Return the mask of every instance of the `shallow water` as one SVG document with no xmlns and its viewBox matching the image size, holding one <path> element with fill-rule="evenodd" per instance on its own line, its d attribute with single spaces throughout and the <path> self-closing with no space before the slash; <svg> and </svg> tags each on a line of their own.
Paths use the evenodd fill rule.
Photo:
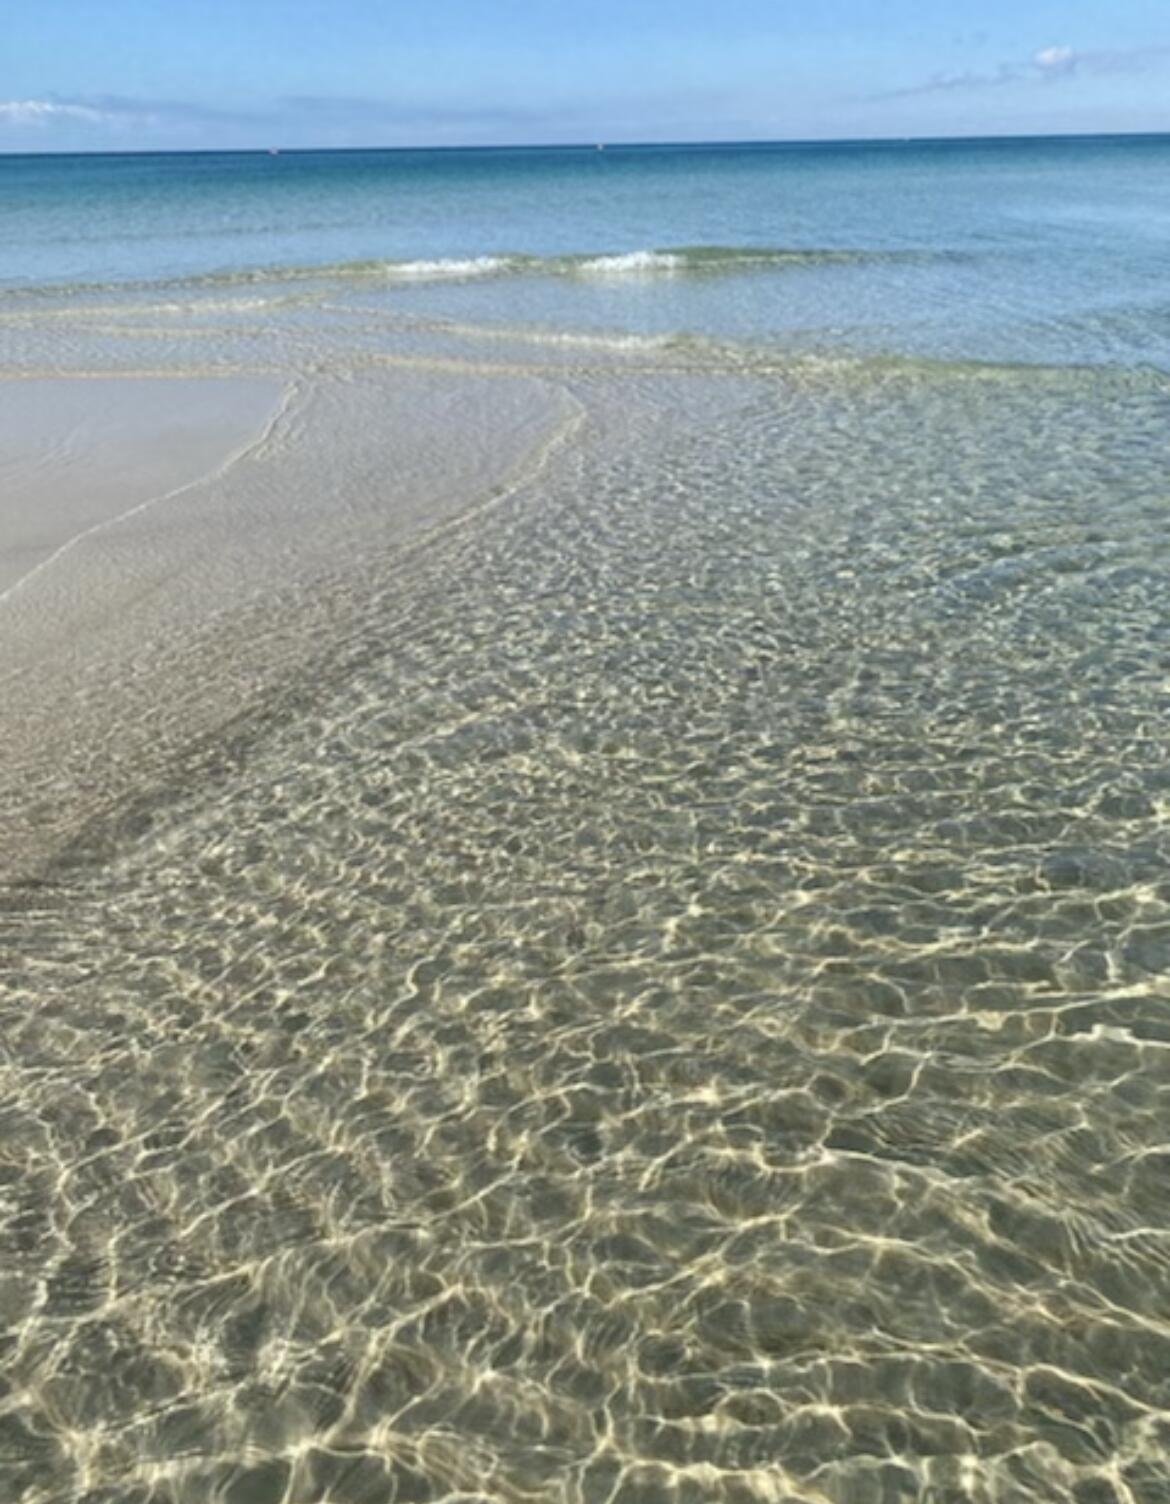
<svg viewBox="0 0 1170 1504">
<path fill-rule="evenodd" d="M 299 377 L 326 402 L 378 404 L 402 373 L 541 386 L 563 417 L 506 486 L 478 495 L 462 524 L 370 548 L 248 630 L 282 643 L 301 618 L 314 622 L 312 664 L 286 664 L 262 703 L 59 848 L 39 877 L 4 892 L 0 1086 L 1 1475 L 9 1497 L 38 1501 L 667 1500 L 1156 1504 L 1170 1491 L 1170 741 L 1170 526 L 1165 479 L 1170 387 L 1157 369 L 786 356 L 758 344 L 484 324 L 353 304 L 329 279 L 306 303 L 175 312 L 117 299 L 11 321 L 15 370 L 257 370 Z M 282 439 L 289 474 L 321 457 L 325 429 L 295 419 Z M 370 474 L 329 452 L 341 510 Z"/>
<path fill-rule="evenodd" d="M 0 307 L 44 304 L 49 288 L 153 289 L 162 304 L 306 292 L 320 268 L 331 269 L 330 289 L 401 312 L 544 328 L 779 341 L 789 348 L 1001 361 L 1170 364 L 1170 318 L 1164 269 L 1170 226 L 1170 136 L 964 141 L 426 151 L 200 154 L 0 159 Z"/>
</svg>

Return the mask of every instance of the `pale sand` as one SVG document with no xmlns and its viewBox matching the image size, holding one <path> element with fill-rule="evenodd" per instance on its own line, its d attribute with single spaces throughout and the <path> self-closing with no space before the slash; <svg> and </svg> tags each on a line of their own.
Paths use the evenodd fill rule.
<svg viewBox="0 0 1170 1504">
<path fill-rule="evenodd" d="M 518 482 L 572 417 L 562 394 L 526 378 L 471 379 L 457 373 L 395 370 L 361 378 L 284 384 L 274 379 L 39 379 L 0 382 L 0 884 L 19 884 L 44 870 L 81 830 L 169 774 L 177 757 L 255 708 L 259 700 L 327 651 L 351 600 L 367 588 L 379 558 Z"/>
<path fill-rule="evenodd" d="M 34 379 L 5 383 L 0 394 L 0 598 L 6 598 L 96 531 L 107 529 L 145 505 L 212 472 L 253 440 L 281 403 L 280 384 L 258 380 L 86 380 Z"/>
</svg>

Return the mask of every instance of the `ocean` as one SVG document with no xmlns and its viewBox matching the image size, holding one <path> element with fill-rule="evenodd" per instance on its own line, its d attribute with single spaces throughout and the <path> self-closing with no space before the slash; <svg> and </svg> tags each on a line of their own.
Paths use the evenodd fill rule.
<svg viewBox="0 0 1170 1504">
<path fill-rule="evenodd" d="M 1170 216 L 1165 187 L 1170 136 L 822 145 L 190 154 L 6 158 L 3 163 L 0 283 L 6 298 L 101 286 L 209 297 L 213 289 L 320 285 L 399 310 L 548 327 L 780 341 L 789 348 L 1060 365 L 1166 363 L 1168 339 L 1163 266 Z"/>
<path fill-rule="evenodd" d="M 0 1354 L 0 1494 L 32 1504 L 372 1504 L 408 1500 L 841 1504 L 1161 1504 L 1170 1485 L 1170 137 L 0 158 L 0 684 Z M 76 509 L 52 532 L 53 497 Z"/>
</svg>

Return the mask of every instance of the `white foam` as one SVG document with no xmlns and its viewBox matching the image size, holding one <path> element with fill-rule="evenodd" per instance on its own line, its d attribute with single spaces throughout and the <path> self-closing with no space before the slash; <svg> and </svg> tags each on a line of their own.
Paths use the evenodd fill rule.
<svg viewBox="0 0 1170 1504">
<path fill-rule="evenodd" d="M 648 250 L 640 250 L 622 254 L 605 255 L 588 259 L 578 264 L 578 269 L 585 274 L 608 276 L 639 275 L 676 272 L 685 265 L 685 257 L 677 253 Z"/>
<path fill-rule="evenodd" d="M 384 274 L 390 279 L 413 280 L 450 280 L 498 274 L 508 269 L 510 262 L 508 258 L 497 256 L 481 256 L 473 258 L 459 258 L 423 260 L 385 263 Z"/>
<path fill-rule="evenodd" d="M 235 313 L 250 312 L 296 301 L 289 298 L 258 296 L 220 299 L 193 299 L 187 301 L 137 305 L 128 304 L 110 311 L 138 316 L 162 314 L 173 314 L 186 315 L 204 313 Z"/>
</svg>

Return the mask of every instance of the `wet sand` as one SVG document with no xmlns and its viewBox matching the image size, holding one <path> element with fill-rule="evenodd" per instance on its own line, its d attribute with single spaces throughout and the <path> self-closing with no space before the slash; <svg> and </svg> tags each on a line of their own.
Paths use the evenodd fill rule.
<svg viewBox="0 0 1170 1504">
<path fill-rule="evenodd" d="M 94 804 L 103 761 L 124 759 L 137 738 L 121 694 L 144 648 L 168 637 L 177 590 L 199 565 L 176 537 L 176 529 L 198 527 L 210 485 L 261 443 L 281 407 L 281 384 L 257 380 L 35 380 L 5 382 L 0 410 L 0 628 L 4 639 L 3 708 L 0 718 L 0 799 L 7 835 L 0 876 L 28 872 Z"/>
<path fill-rule="evenodd" d="M 254 708 L 269 689 L 308 668 L 325 643 L 320 612 L 344 609 L 345 581 L 374 554 L 445 522 L 501 484 L 563 416 L 554 398 L 529 381 L 463 390 L 455 377 L 438 399 L 433 379 L 398 371 L 392 380 L 343 393 L 289 377 L 32 379 L 4 382 L 0 438 L 0 631 L 5 646 L 0 681 L 0 814 L 6 833 L 0 882 L 33 878 L 84 826 L 161 777 L 174 758 Z M 459 443 L 448 437 L 454 406 Z"/>
<path fill-rule="evenodd" d="M 0 421 L 0 601 L 15 600 L 31 614 L 54 599 L 45 572 L 79 550 L 98 533 L 118 529 L 117 542 L 129 549 L 142 534 L 143 514 L 223 468 L 258 440 L 280 406 L 281 384 L 257 379 L 77 380 L 47 378 L 5 383 Z M 139 559 L 125 569 L 127 579 L 146 566 Z"/>
</svg>

